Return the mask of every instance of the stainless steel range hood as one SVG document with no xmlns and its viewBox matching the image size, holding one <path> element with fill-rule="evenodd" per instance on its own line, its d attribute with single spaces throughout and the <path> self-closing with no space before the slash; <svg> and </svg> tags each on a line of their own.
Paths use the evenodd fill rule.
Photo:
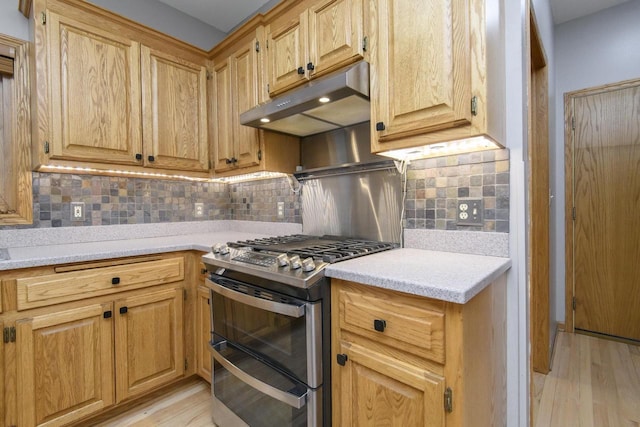
<svg viewBox="0 0 640 427">
<path fill-rule="evenodd" d="M 369 87 L 369 63 L 362 61 L 338 72 L 310 81 L 305 85 L 273 99 L 269 102 L 245 112 L 240 115 L 240 124 L 248 126 L 265 129 L 298 136 L 306 136 L 329 131 L 370 120 Z"/>
</svg>

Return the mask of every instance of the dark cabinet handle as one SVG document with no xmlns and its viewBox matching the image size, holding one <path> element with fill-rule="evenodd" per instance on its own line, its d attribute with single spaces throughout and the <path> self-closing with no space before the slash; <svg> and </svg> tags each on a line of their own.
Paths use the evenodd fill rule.
<svg viewBox="0 0 640 427">
<path fill-rule="evenodd" d="M 104 312 L 103 315 L 104 318 L 107 319 L 112 317 L 112 311 L 109 310 L 109 311 Z"/>
<path fill-rule="evenodd" d="M 225 162 L 226 164 L 230 164 L 232 163 L 232 159 L 228 158 L 226 160 L 225 158 Z"/>
<path fill-rule="evenodd" d="M 234 163 L 234 164 L 238 162 L 238 160 L 234 157 L 231 158 L 232 163 Z"/>
<path fill-rule="evenodd" d="M 386 327 L 386 320 L 376 319 L 374 321 L 374 329 L 379 332 L 384 332 L 384 331 Z"/>
<path fill-rule="evenodd" d="M 376 125 L 376 130 L 379 131 L 383 131 L 385 130 L 385 126 L 383 122 L 377 122 Z"/>
<path fill-rule="evenodd" d="M 306 67 L 308 71 L 313 71 L 315 68 L 312 62 L 309 62 Z"/>
<path fill-rule="evenodd" d="M 205 268 L 202 268 L 201 270 L 201 274 L 205 274 L 209 271 Z"/>
<path fill-rule="evenodd" d="M 155 161 L 155 157 L 151 155 L 148 156 L 148 160 L 149 162 L 153 162 Z"/>
<path fill-rule="evenodd" d="M 138 153 L 135 156 L 136 160 L 140 161 L 140 159 L 141 161 L 143 157 L 142 154 Z"/>
<path fill-rule="evenodd" d="M 342 366 L 345 366 L 347 359 L 348 361 L 348 356 L 345 354 L 337 354 L 337 363 Z"/>
<path fill-rule="evenodd" d="M 305 74 L 305 71 L 303 67 L 298 67 L 297 72 L 298 74 L 303 75 Z"/>
<path fill-rule="evenodd" d="M 126 314 L 128 311 L 128 307 L 124 306 L 119 309 L 120 314 Z"/>
<path fill-rule="evenodd" d="M 118 285 L 120 282 L 120 278 L 118 277 L 113 277 L 111 281 L 112 285 Z"/>
</svg>

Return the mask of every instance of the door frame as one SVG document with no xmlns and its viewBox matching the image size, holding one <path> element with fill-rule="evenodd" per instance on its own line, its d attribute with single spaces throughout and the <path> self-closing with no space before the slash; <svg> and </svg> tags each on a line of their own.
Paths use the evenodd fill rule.
<svg viewBox="0 0 640 427">
<path fill-rule="evenodd" d="M 565 254 L 565 331 L 575 333 L 575 313 L 573 307 L 573 299 L 575 295 L 575 271 L 574 248 L 574 222 L 573 218 L 574 196 L 573 185 L 575 174 L 573 158 L 573 98 L 620 90 L 640 84 L 640 80 L 638 78 L 592 87 L 570 92 L 564 93 L 564 115 L 565 131 L 564 135 L 565 157 Z"/>
</svg>

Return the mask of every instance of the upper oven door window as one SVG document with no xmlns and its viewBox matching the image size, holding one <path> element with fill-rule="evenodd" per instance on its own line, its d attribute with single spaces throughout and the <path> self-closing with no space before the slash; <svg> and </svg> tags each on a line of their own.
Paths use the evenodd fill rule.
<svg viewBox="0 0 640 427">
<path fill-rule="evenodd" d="M 213 278 L 209 283 L 211 294 L 212 323 L 214 334 L 258 356 L 282 371 L 291 375 L 311 387 L 317 387 L 322 383 L 321 378 L 321 302 L 311 303 L 282 295 L 244 283 L 225 278 Z"/>
</svg>

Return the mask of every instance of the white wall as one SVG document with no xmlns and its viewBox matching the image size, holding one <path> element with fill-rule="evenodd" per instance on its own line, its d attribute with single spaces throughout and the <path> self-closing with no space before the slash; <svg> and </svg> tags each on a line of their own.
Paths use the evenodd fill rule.
<svg viewBox="0 0 640 427">
<path fill-rule="evenodd" d="M 565 202 L 564 185 L 564 93 L 576 90 L 640 77 L 640 0 L 632 0 L 622 4 L 585 17 L 564 23 L 555 27 L 555 62 L 556 84 L 555 138 L 557 142 L 553 158 L 554 192 L 556 196 L 553 212 L 555 233 L 552 252 L 557 262 L 555 273 L 556 320 L 563 323 L 565 319 L 565 247 L 564 206 Z"/>
<path fill-rule="evenodd" d="M 24 40 L 30 40 L 29 34 L 28 21 L 18 10 L 18 1 L 0 0 L 0 33 Z"/>
<path fill-rule="evenodd" d="M 133 1 L 111 0 L 88 0 L 94 4 L 127 17 L 142 24 L 177 38 L 207 51 L 222 40 L 227 35 L 221 31 L 178 10 L 156 0 L 137 0 Z"/>
</svg>

